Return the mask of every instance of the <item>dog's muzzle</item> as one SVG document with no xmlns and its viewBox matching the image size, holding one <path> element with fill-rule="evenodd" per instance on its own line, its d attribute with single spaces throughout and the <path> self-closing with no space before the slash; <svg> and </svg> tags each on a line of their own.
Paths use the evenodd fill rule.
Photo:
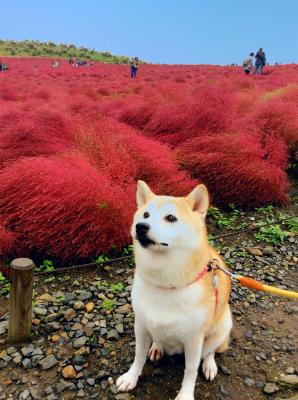
<svg viewBox="0 0 298 400">
<path fill-rule="evenodd" d="M 136 226 L 136 237 L 137 239 L 143 247 L 147 247 L 154 244 L 156 243 L 147 236 L 149 235 L 147 235 L 150 229 L 150 225 L 147 223 L 137 223 Z"/>
</svg>

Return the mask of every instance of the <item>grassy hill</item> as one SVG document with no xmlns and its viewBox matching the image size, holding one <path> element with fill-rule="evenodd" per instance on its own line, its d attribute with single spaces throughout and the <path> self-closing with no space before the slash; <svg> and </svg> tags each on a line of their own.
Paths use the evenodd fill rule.
<svg viewBox="0 0 298 400">
<path fill-rule="evenodd" d="M 34 40 L 15 41 L 13 40 L 0 40 L 0 56 L 35 56 L 42 57 L 65 58 L 77 58 L 81 60 L 89 60 L 113 63 L 127 63 L 130 57 L 122 56 L 116 56 L 107 51 L 99 52 L 93 49 L 82 47 L 77 47 L 72 44 L 56 44 L 52 42 L 42 42 Z"/>
</svg>

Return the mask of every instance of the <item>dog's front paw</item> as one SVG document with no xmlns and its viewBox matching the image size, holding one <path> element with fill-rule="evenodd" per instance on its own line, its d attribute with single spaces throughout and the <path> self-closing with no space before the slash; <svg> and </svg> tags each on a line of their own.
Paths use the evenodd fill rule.
<svg viewBox="0 0 298 400">
<path fill-rule="evenodd" d="M 191 393 L 188 394 L 186 393 L 179 392 L 176 398 L 174 399 L 177 400 L 195 400 L 194 395 Z"/>
<path fill-rule="evenodd" d="M 202 367 L 204 375 L 205 375 L 206 379 L 212 381 L 215 377 L 217 374 L 217 366 L 213 355 L 206 355 L 208 356 L 204 359 Z"/>
<path fill-rule="evenodd" d="M 138 375 L 135 374 L 129 371 L 119 377 L 116 382 L 117 391 L 120 392 L 126 392 L 131 390 L 135 388 L 137 384 L 138 379 Z"/>
</svg>

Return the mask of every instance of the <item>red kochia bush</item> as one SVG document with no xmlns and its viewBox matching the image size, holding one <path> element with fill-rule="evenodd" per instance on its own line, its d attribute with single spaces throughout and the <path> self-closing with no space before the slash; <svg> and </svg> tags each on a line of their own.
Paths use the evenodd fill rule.
<svg viewBox="0 0 298 400">
<path fill-rule="evenodd" d="M 155 190 L 160 193 L 175 195 L 185 195 L 198 183 L 190 179 L 187 173 L 180 171 L 172 151 L 166 146 L 152 139 L 146 138 L 138 134 L 137 131 L 125 124 L 109 119 L 103 119 L 93 126 L 93 130 L 88 132 L 81 132 L 78 137 L 79 147 L 89 158 L 98 170 L 102 171 L 111 177 L 112 180 L 123 187 L 131 185 L 135 188 L 135 184 L 138 179 L 143 179 Z"/>
<path fill-rule="evenodd" d="M 257 104 L 253 112 L 247 116 L 248 121 L 263 133 L 270 134 L 282 138 L 288 145 L 298 143 L 298 106 L 293 102 L 286 101 L 282 98 L 277 97 L 272 99 L 272 100 Z"/>
<path fill-rule="evenodd" d="M 191 175 L 199 179 L 208 186 L 215 203 L 225 205 L 234 204 L 241 207 L 252 207 L 270 203 L 277 203 L 282 204 L 287 201 L 287 192 L 289 185 L 286 174 L 280 167 L 280 159 L 275 154 L 275 165 L 270 159 L 269 148 L 263 149 L 257 136 L 245 135 L 223 135 L 223 136 L 196 138 L 184 143 L 178 151 L 177 156 L 181 165 L 189 171 Z M 285 147 L 281 146 L 280 149 L 285 151 Z"/>
<path fill-rule="evenodd" d="M 86 161 L 77 154 L 66 158 L 51 158 L 39 157 L 23 159 L 14 163 L 0 172 L 0 212 L 6 220 L 8 228 L 12 231 L 17 242 L 15 252 L 23 256 L 33 254 L 58 257 L 63 260 L 70 260 L 94 256 L 102 252 L 108 251 L 115 247 L 119 249 L 129 242 L 129 231 L 135 203 L 133 198 L 127 197 L 126 192 L 113 182 L 105 175 L 97 171 Z"/>
<path fill-rule="evenodd" d="M 8 253 L 12 246 L 13 240 L 13 234 L 5 229 L 4 224 L 1 223 L 1 220 L 0 222 L 0 256 L 4 256 L 3 255 Z"/>
<path fill-rule="evenodd" d="M 71 147 L 71 124 L 62 115 L 46 110 L 35 112 L 21 112 L 13 111 L 0 114 L 0 168 L 6 161 L 12 161 L 24 156 L 47 155 L 61 152 Z"/>
</svg>

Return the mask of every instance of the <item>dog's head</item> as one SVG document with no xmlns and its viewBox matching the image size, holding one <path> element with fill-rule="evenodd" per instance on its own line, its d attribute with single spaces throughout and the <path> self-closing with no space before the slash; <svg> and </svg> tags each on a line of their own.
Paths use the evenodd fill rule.
<svg viewBox="0 0 298 400">
<path fill-rule="evenodd" d="M 207 236 L 205 225 L 205 219 L 209 204 L 209 198 L 207 188 L 203 185 L 199 185 L 186 197 L 159 196 L 154 194 L 145 182 L 138 180 L 137 191 L 137 201 L 138 209 L 135 214 L 131 232 L 135 246 L 149 251 L 160 252 L 167 252 L 172 249 L 179 250 L 195 251 L 204 243 L 205 245 Z"/>
</svg>

